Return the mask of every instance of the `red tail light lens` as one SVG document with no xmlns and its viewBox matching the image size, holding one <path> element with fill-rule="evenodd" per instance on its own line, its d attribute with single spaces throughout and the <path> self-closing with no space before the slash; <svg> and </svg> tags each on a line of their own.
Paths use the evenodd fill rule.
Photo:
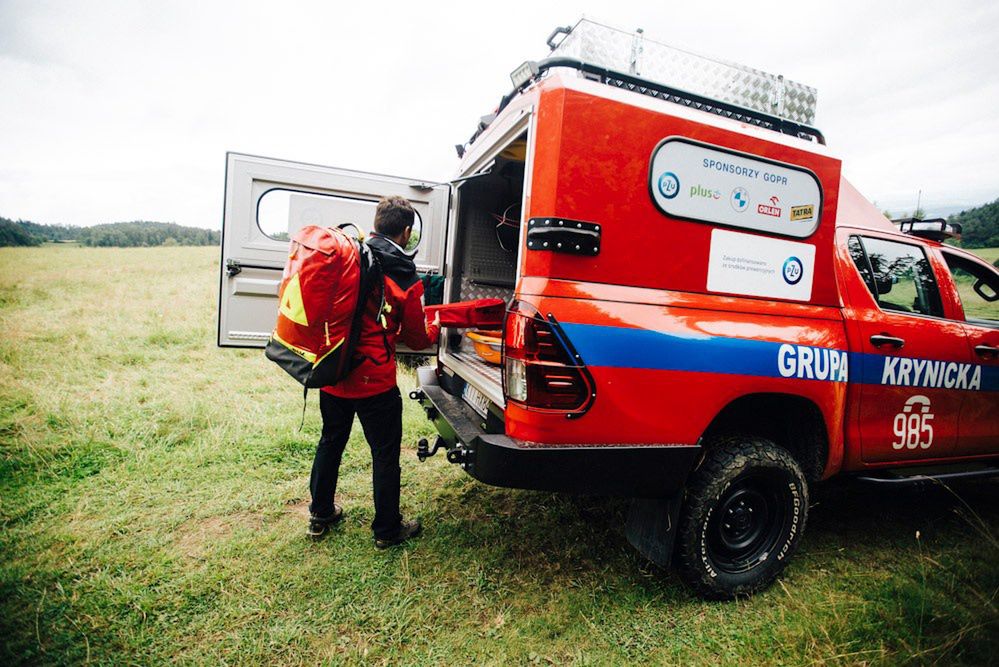
<svg viewBox="0 0 999 667">
<path fill-rule="evenodd" d="M 586 412 L 595 396 L 592 379 L 582 362 L 574 352 L 554 317 L 545 318 L 528 304 L 515 301 L 507 313 L 504 328 L 504 392 L 508 400 L 528 409 L 563 412 L 571 418 Z"/>
</svg>

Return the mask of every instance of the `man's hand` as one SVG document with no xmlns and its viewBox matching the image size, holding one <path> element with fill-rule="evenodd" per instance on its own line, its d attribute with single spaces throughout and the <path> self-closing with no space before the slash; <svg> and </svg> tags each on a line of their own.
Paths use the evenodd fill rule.
<svg viewBox="0 0 999 667">
<path fill-rule="evenodd" d="M 435 313 L 435 317 L 433 323 L 431 323 L 435 326 L 440 327 L 440 313 L 439 311 Z"/>
</svg>

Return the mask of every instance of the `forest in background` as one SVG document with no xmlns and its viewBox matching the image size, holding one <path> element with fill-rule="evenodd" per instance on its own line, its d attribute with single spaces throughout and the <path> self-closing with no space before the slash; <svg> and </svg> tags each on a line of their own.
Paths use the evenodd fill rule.
<svg viewBox="0 0 999 667">
<path fill-rule="evenodd" d="M 0 246 L 36 246 L 48 242 L 77 242 L 84 246 L 105 247 L 143 247 L 173 245 L 197 246 L 216 245 L 220 242 L 220 232 L 170 223 L 147 221 L 138 221 L 101 224 L 89 227 L 42 224 L 24 220 L 13 220 L 0 217 Z M 967 248 L 982 248 L 999 247 L 999 199 L 992 202 L 949 216 L 948 220 L 963 225 L 962 241 L 954 244 Z"/>
<path fill-rule="evenodd" d="M 37 246 L 47 242 L 76 242 L 84 246 L 101 247 L 203 246 L 219 244 L 220 232 L 212 230 L 154 221 L 136 221 L 101 224 L 88 227 L 40 224 L 23 220 L 11 220 L 0 216 L 0 246 Z"/>
</svg>

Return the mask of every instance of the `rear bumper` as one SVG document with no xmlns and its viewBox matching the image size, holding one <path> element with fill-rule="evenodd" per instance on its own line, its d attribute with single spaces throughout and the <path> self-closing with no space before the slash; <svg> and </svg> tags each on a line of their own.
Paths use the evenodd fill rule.
<svg viewBox="0 0 999 667">
<path fill-rule="evenodd" d="M 529 445 L 500 433 L 489 433 L 483 427 L 483 420 L 458 396 L 448 392 L 440 385 L 434 368 L 425 367 L 418 370 L 419 391 L 416 396 L 448 445 L 461 451 L 454 457 L 471 476 L 487 484 L 504 487 L 589 494 L 652 498 L 671 497 L 682 487 L 700 452 L 699 445 L 568 445 L 546 446 L 533 443 Z"/>
</svg>

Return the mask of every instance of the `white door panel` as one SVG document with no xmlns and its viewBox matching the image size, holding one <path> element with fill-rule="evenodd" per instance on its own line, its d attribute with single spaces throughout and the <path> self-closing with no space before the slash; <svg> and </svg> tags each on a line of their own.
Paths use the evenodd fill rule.
<svg viewBox="0 0 999 667">
<path fill-rule="evenodd" d="M 381 196 L 400 195 L 411 202 L 418 216 L 419 238 L 414 259 L 419 272 L 440 273 L 443 267 L 449 185 L 230 153 L 227 158 L 220 283 L 218 342 L 219 346 L 264 347 L 274 325 L 277 311 L 277 293 L 288 250 L 288 239 L 305 225 L 335 226 L 351 222 L 366 234 L 372 230 L 375 207 Z"/>
</svg>

